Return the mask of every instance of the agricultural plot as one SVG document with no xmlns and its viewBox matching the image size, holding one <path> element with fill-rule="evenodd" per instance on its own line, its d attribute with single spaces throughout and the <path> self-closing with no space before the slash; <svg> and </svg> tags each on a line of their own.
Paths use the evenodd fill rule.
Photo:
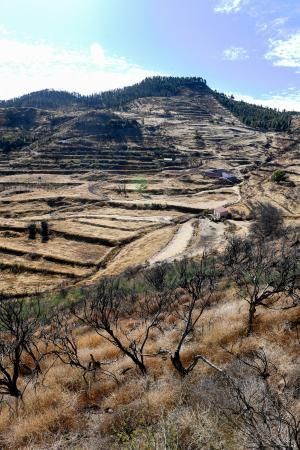
<svg viewBox="0 0 300 450">
<path fill-rule="evenodd" d="M 61 275 L 51 275 L 40 272 L 41 273 L 34 273 L 23 270 L 18 271 L 6 269 L 1 269 L 1 291 L 3 296 L 11 297 L 20 296 L 33 295 L 55 289 L 61 286 L 65 286 L 66 284 L 70 284 L 70 279 Z"/>
<path fill-rule="evenodd" d="M 52 227 L 53 231 L 68 238 L 73 238 L 77 240 L 89 242 L 100 243 L 111 247 L 119 245 L 123 242 L 129 242 L 139 235 L 137 231 L 125 231 L 118 229 L 103 227 L 100 225 L 94 225 L 77 221 L 63 220 L 65 221 L 52 221 Z"/>
<path fill-rule="evenodd" d="M 126 175 L 122 179 L 126 194 L 117 188 L 121 176 L 112 173 L 108 179 L 100 173 L 94 172 L 93 181 L 82 180 L 80 185 L 80 174 L 66 180 L 61 174 L 60 179 L 54 178 L 54 184 L 62 183 L 60 187 L 53 189 L 48 177 L 46 186 L 41 190 L 39 184 L 31 182 L 26 185 L 26 179 L 21 179 L 26 192 L 16 194 L 15 191 L 0 196 L 0 250 L 1 288 L 4 294 L 11 296 L 13 292 L 22 295 L 57 288 L 61 285 L 91 283 L 104 276 L 120 274 L 133 266 L 155 264 L 188 256 L 198 256 L 208 249 L 222 250 L 227 234 L 234 233 L 238 235 L 247 233 L 252 202 L 257 197 L 280 204 L 288 220 L 296 219 L 296 189 L 291 187 L 275 186 L 270 181 L 271 168 L 257 171 L 245 179 L 239 174 L 242 183 L 232 186 L 206 176 L 208 170 L 214 170 L 215 162 L 202 167 L 144 176 L 146 189 L 142 192 L 137 189 L 135 176 Z M 214 224 L 202 216 L 220 206 L 227 206 L 232 213 L 233 222 Z M 42 242 L 40 232 L 41 222 L 47 220 L 50 236 L 48 242 Z M 35 241 L 28 238 L 28 225 L 36 223 L 37 235 Z M 13 181 L 17 184 L 18 180 L 16 175 Z M 271 195 L 276 191 L 276 199 Z"/>
<path fill-rule="evenodd" d="M 35 200 L 39 192 L 31 185 L 31 193 L 27 192 L 23 202 L 20 198 L 16 201 L 15 194 L 8 200 L 0 201 L 0 268 L 2 275 L 1 288 L 4 295 L 24 295 L 56 288 L 66 284 L 87 283 L 107 274 L 120 273 L 132 265 L 143 264 L 152 256 L 168 243 L 175 231 L 174 221 L 182 220 L 183 215 L 176 211 L 154 211 L 150 209 L 122 208 L 115 206 L 98 206 L 98 199 L 93 202 L 69 201 L 69 197 L 57 198 L 57 201 L 47 203 Z M 49 229 L 49 239 L 46 243 L 42 241 L 40 225 L 43 220 L 47 221 Z M 35 223 L 37 231 L 35 239 L 29 239 L 28 226 Z"/>
<path fill-rule="evenodd" d="M 75 264 L 81 266 L 89 266 L 101 264 L 102 259 L 106 256 L 109 251 L 108 247 L 99 245 L 94 245 L 84 242 L 72 241 L 72 245 L 70 245 L 70 241 L 59 237 L 51 237 L 47 243 L 43 243 L 39 240 L 29 240 L 27 236 L 21 236 L 23 237 L 7 238 L 0 237 L 0 248 L 1 252 L 14 253 L 20 255 L 30 254 L 34 257 L 41 257 L 47 260 L 56 261 L 60 263 L 71 264 L 69 265 Z"/>
</svg>

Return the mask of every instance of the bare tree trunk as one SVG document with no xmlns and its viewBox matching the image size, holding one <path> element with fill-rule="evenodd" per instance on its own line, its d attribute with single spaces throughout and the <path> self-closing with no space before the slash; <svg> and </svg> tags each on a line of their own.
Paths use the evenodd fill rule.
<svg viewBox="0 0 300 450">
<path fill-rule="evenodd" d="M 187 372 L 182 363 L 180 357 L 180 350 L 176 350 L 173 356 L 171 356 L 171 361 L 174 367 L 180 374 L 183 377 L 187 375 Z"/>
<path fill-rule="evenodd" d="M 256 309 L 256 307 L 255 303 L 250 303 L 248 317 L 247 331 L 246 334 L 248 336 L 252 334 L 253 333 L 254 325 L 254 321 Z"/>
</svg>

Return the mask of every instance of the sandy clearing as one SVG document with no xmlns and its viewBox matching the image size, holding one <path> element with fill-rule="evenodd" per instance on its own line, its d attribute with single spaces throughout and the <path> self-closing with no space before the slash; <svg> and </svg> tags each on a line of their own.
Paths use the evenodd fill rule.
<svg viewBox="0 0 300 450">
<path fill-rule="evenodd" d="M 107 269 L 100 271 L 93 275 L 89 281 L 93 282 L 105 276 L 108 276 L 120 274 L 130 267 L 134 267 L 149 262 L 151 258 L 167 245 L 173 237 L 179 226 L 170 225 L 151 232 L 139 239 L 125 246 L 122 249 L 113 261 L 108 265 Z"/>
<path fill-rule="evenodd" d="M 203 254 L 204 251 L 221 250 L 225 245 L 225 235 L 226 225 L 222 222 L 218 222 L 216 223 L 206 218 L 204 219 L 199 219 L 198 224 L 198 228 L 199 232 L 198 237 L 193 244 L 189 252 L 188 251 L 188 256 L 195 256 Z"/>
<path fill-rule="evenodd" d="M 225 233 L 226 227 L 223 222 L 215 223 L 207 219 L 192 219 L 181 226 L 173 239 L 169 242 L 167 246 L 149 260 L 150 265 L 151 264 L 159 263 L 165 261 L 171 261 L 178 257 L 186 256 L 191 257 L 202 255 L 204 251 L 219 250 L 225 247 Z"/>
<path fill-rule="evenodd" d="M 154 264 L 162 261 L 171 260 L 184 252 L 188 246 L 193 236 L 194 230 L 193 224 L 195 223 L 195 219 L 192 219 L 180 226 L 179 230 L 177 232 L 173 238 L 166 247 L 157 254 L 150 259 L 149 262 L 150 264 Z"/>
</svg>

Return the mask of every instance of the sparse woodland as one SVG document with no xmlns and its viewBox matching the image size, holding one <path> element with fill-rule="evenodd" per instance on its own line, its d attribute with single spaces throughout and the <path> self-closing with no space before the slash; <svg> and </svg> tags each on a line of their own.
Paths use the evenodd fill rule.
<svg viewBox="0 0 300 450">
<path fill-rule="evenodd" d="M 94 286 L 60 292 L 57 308 L 51 307 L 51 296 L 0 301 L 0 389 L 1 397 L 0 432 L 2 448 L 165 449 L 300 449 L 300 394 L 299 361 L 300 335 L 299 258 L 299 239 L 294 229 L 285 229 L 279 220 L 276 229 L 266 229 L 261 224 L 266 220 L 261 213 L 249 238 L 229 240 L 224 254 L 205 254 L 200 258 L 156 265 L 151 268 L 131 270 L 118 277 L 103 279 Z"/>
<path fill-rule="evenodd" d="M 0 106 L 17 107 L 50 108 L 57 108 L 65 106 L 79 105 L 86 106 L 92 106 L 100 108 L 108 108 L 122 105 L 139 98 L 157 96 L 163 97 L 177 94 L 184 87 L 190 87 L 193 89 L 206 89 L 206 80 L 200 77 L 178 77 L 156 76 L 146 78 L 141 82 L 134 85 L 123 88 L 85 96 L 75 93 L 70 93 L 63 91 L 44 90 L 29 94 L 10 100 L 1 102 Z"/>
<path fill-rule="evenodd" d="M 201 90 L 213 93 L 216 98 L 223 106 L 227 108 L 246 125 L 255 128 L 265 131 L 288 131 L 291 125 L 292 113 L 287 111 L 281 112 L 272 108 L 268 108 L 247 103 L 243 101 L 237 101 L 232 97 L 216 91 L 211 91 L 202 77 L 178 77 L 156 76 L 155 77 L 147 78 L 141 82 L 134 85 L 123 88 L 85 96 L 77 93 L 71 93 L 63 91 L 44 90 L 24 95 L 14 99 L 0 102 L 1 107 L 45 108 L 52 109 L 75 106 L 87 106 L 101 109 L 105 108 L 120 107 L 136 99 L 147 97 L 161 97 L 176 96 L 181 92 L 183 88 L 189 88 L 196 91 Z M 10 113 L 13 118 L 13 109 Z M 32 110 L 30 115 L 34 114 L 34 110 Z"/>
<path fill-rule="evenodd" d="M 290 128 L 292 117 L 292 113 L 287 111 L 281 112 L 273 108 L 268 108 L 252 104 L 242 101 L 235 100 L 233 96 L 227 96 L 226 94 L 215 92 L 215 95 L 217 99 L 223 106 L 227 108 L 246 125 L 255 128 L 265 131 L 288 131 Z"/>
</svg>

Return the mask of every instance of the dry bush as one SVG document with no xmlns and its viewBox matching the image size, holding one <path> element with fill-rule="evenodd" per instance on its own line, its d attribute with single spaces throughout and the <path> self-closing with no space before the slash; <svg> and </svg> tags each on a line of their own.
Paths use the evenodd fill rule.
<svg viewBox="0 0 300 450">
<path fill-rule="evenodd" d="M 157 448 L 155 447 L 149 447 L 149 442 L 150 436 L 149 434 L 150 428 L 158 426 L 162 418 L 168 414 L 176 405 L 180 400 L 180 383 L 169 378 L 156 383 L 144 379 L 140 377 L 140 381 L 135 384 L 140 394 L 139 398 L 132 397 L 132 401 L 117 407 L 114 414 L 105 417 L 104 421 L 101 426 L 102 432 L 109 433 L 113 433 L 116 443 L 121 444 L 125 444 L 134 441 L 136 446 L 138 441 L 143 448 Z M 140 434 L 148 435 L 147 440 L 142 443 L 139 438 Z M 128 447 L 132 449 L 137 447 Z M 126 398 L 127 402 L 130 399 Z"/>
<path fill-rule="evenodd" d="M 168 426 L 176 430 L 177 435 L 178 449 L 184 449 L 199 450 L 203 449 L 216 450 L 244 450 L 238 441 L 239 437 L 228 425 L 222 416 L 215 411 L 207 408 L 203 409 L 198 406 L 191 408 L 187 406 L 183 406 L 174 410 L 170 415 L 167 422 Z"/>
<path fill-rule="evenodd" d="M 227 372 L 231 376 L 245 395 L 255 398 L 255 389 L 261 386 L 262 373 L 272 392 L 282 397 L 289 396 L 294 412 L 299 405 L 299 375 L 297 371 L 299 348 L 299 308 L 282 311 L 262 310 L 256 320 L 255 333 L 246 338 L 244 331 L 247 315 L 247 305 L 234 296 L 232 288 L 221 279 L 222 290 L 213 290 L 199 321 L 194 324 L 181 349 L 181 362 L 185 368 L 199 354 L 219 367 L 219 371 L 202 359 L 192 372 L 181 378 L 171 363 L 170 356 L 182 335 L 184 313 L 188 310 L 192 292 L 188 296 L 186 288 L 177 289 L 172 304 L 177 313 L 162 315 L 158 325 L 148 328 L 147 340 L 143 348 L 144 363 L 148 372 L 144 376 L 132 360 L 111 342 L 90 327 L 63 316 L 68 326 L 72 327 L 78 348 L 78 355 L 83 364 L 89 364 L 91 353 L 96 360 L 109 362 L 109 369 L 117 376 L 118 382 L 99 373 L 94 381 L 87 387 L 80 371 L 49 355 L 41 362 L 41 374 L 36 385 L 30 384 L 24 396 L 24 408 L 19 410 L 19 416 L 13 415 L 7 406 L 1 404 L 0 425 L 0 437 L 4 448 L 23 448 L 41 450 L 83 449 L 174 450 L 237 450 L 256 448 L 249 438 L 250 434 L 246 418 L 238 411 L 240 419 L 233 425 L 237 403 L 235 384 L 226 383 Z M 128 345 L 139 341 L 147 328 L 148 312 L 152 318 L 155 311 L 152 304 L 145 310 L 144 294 L 127 298 L 120 306 L 115 336 Z M 268 370 L 263 370 L 263 360 L 256 368 L 257 356 L 263 347 L 268 360 Z M 192 312 L 195 319 L 201 312 L 201 302 L 197 297 Z M 37 346 L 41 353 L 52 348 L 40 341 Z M 20 387 L 27 381 L 23 373 L 20 379 Z M 28 356 L 24 355 L 22 362 L 29 366 Z M 86 293 L 86 301 L 94 300 Z M 259 435 L 266 434 L 261 427 Z"/>
<path fill-rule="evenodd" d="M 39 394 L 32 393 L 28 395 L 27 402 L 28 406 L 21 415 L 18 420 L 14 421 L 9 428 L 9 433 L 5 433 L 5 441 L 8 448 L 21 448 L 22 446 L 40 442 L 51 441 L 56 434 L 63 434 L 77 431 L 81 428 L 82 429 L 86 426 L 85 421 L 78 413 L 76 406 L 76 396 L 65 393 L 59 390 L 52 389 L 50 390 L 41 390 Z"/>
<path fill-rule="evenodd" d="M 103 379 L 93 384 L 89 391 L 84 390 L 79 394 L 78 399 L 78 408 L 81 410 L 87 409 L 90 407 L 98 408 L 99 410 L 102 406 L 105 410 L 104 405 L 106 399 L 110 397 L 114 392 L 116 388 L 116 385 L 114 381 L 110 379 Z"/>
<path fill-rule="evenodd" d="M 99 343 L 103 344 L 103 340 L 99 335 L 94 332 L 90 331 L 82 335 L 79 335 L 78 340 L 78 344 L 79 348 L 87 348 L 92 349 L 96 348 L 101 344 Z"/>
</svg>

